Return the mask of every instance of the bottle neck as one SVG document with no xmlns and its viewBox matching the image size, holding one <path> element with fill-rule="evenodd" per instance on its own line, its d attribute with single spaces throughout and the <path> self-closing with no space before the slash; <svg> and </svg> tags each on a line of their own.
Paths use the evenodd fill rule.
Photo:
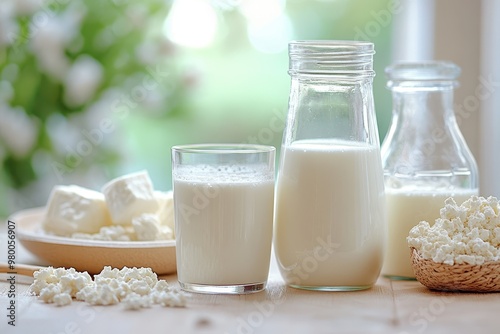
<svg viewBox="0 0 500 334">
<path fill-rule="evenodd" d="M 416 131 L 425 133 L 432 129 L 440 128 L 444 129 L 450 125 L 454 125 L 456 121 L 453 109 L 453 86 L 443 87 L 437 89 L 402 89 L 394 86 L 392 93 L 393 97 L 393 116 L 398 122 L 398 126 L 413 129 L 412 131 Z"/>
<path fill-rule="evenodd" d="M 363 142 L 378 147 L 380 145 L 375 115 L 372 87 L 372 76 L 340 78 L 335 75 L 322 76 L 318 75 L 300 75 L 292 75 L 292 80 L 289 101 L 289 108 L 286 129 L 284 136 L 284 145 L 289 144 L 296 140 L 315 139 L 335 139 L 341 141 Z"/>
<path fill-rule="evenodd" d="M 288 116 L 284 135 L 283 144 L 287 145 L 299 140 L 316 140 L 364 143 L 379 146 L 377 129 L 373 105 L 372 82 L 374 74 L 373 65 L 374 44 L 369 42 L 347 41 L 292 41 L 289 45 L 289 73 L 292 79 Z"/>
<path fill-rule="evenodd" d="M 390 128 L 383 142 L 381 151 L 384 168 L 388 182 L 387 188 L 400 188 L 403 184 L 421 187 L 428 186 L 436 189 L 446 189 L 450 191 L 454 189 L 477 189 L 477 168 L 473 157 L 459 129 L 453 109 L 453 85 L 447 87 L 438 87 L 422 89 L 403 89 L 396 87 L 392 87 L 393 101 L 393 116 Z"/>
<path fill-rule="evenodd" d="M 427 87 L 423 89 L 392 87 L 393 107 L 393 113 L 391 125 L 384 141 L 382 149 L 386 150 L 390 142 L 404 143 L 406 150 L 419 153 L 412 153 L 412 166 L 417 159 L 417 165 L 430 165 L 441 158 L 435 156 L 439 151 L 439 155 L 445 151 L 447 146 L 455 146 L 457 141 L 463 141 L 453 110 L 453 86 L 434 88 Z M 418 159 L 414 156 L 418 155 Z"/>
<path fill-rule="evenodd" d="M 464 190 L 478 192 L 477 167 L 457 124 L 453 109 L 453 92 L 460 69 L 455 64 L 447 62 L 423 62 L 421 63 L 401 63 L 390 66 L 385 70 L 389 80 L 387 86 L 392 90 L 393 100 L 393 116 L 391 125 L 382 144 L 381 153 L 387 189 L 410 191 L 441 192 L 449 194 Z"/>
</svg>

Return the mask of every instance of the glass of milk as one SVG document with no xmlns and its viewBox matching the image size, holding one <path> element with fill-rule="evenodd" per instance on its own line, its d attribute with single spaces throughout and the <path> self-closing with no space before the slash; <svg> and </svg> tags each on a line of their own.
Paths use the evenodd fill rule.
<svg viewBox="0 0 500 334">
<path fill-rule="evenodd" d="M 294 41 L 289 44 L 291 87 L 287 120 L 282 146 L 276 197 L 274 247 L 280 271 L 286 283 L 291 287 L 325 291 L 342 291 L 369 289 L 378 278 L 382 264 L 385 233 L 385 206 L 383 176 L 376 119 L 373 102 L 372 83 L 374 72 L 372 66 L 374 47 L 372 43 L 351 41 Z"/>
<path fill-rule="evenodd" d="M 220 293 L 237 294 L 261 291 L 265 288 L 269 271 L 273 227 L 275 162 L 275 148 L 270 146 L 239 144 L 201 144 L 195 145 L 173 146 L 172 151 L 172 165 L 175 219 L 177 268 L 178 280 L 183 290 L 202 293 Z"/>
</svg>

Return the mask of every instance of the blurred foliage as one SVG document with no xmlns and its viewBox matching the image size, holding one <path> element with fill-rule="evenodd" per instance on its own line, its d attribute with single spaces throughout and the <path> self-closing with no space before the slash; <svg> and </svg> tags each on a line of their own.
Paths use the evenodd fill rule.
<svg viewBox="0 0 500 334">
<path fill-rule="evenodd" d="M 79 177 L 96 166 L 111 168 L 121 161 L 122 148 L 102 138 L 107 134 L 115 132 L 120 120 L 132 112 L 157 115 L 166 112 L 161 95 L 169 81 L 160 75 L 168 72 L 169 80 L 176 80 L 175 70 L 169 62 L 174 56 L 175 48 L 163 35 L 161 27 L 171 5 L 163 0 L 130 1 L 126 0 L 88 1 L 77 0 L 71 1 L 3 0 L 0 4 L 0 137 L 1 193 L 7 200 L 0 205 L 0 216 L 5 215 L 6 207 L 17 197 L 47 188 L 37 185 L 36 181 L 50 188 L 48 184 L 78 182 Z M 182 100 L 182 92 L 172 92 L 178 101 Z M 176 115 L 174 110 L 168 116 Z M 40 182 L 43 178 L 51 181 Z"/>
<path fill-rule="evenodd" d="M 134 51 L 152 34 L 154 40 L 154 28 L 161 24 L 167 11 L 164 1 L 150 0 L 136 4 L 126 1 L 95 1 L 47 2 L 39 8 L 22 8 L 24 0 L 17 3 L 13 0 L 2 4 L 4 12 L 11 11 L 11 28 L 7 37 L 7 43 L 0 47 L 0 73 L 2 73 L 2 87 L 11 91 L 9 95 L 4 94 L 0 107 L 3 114 L 19 114 L 6 118 L 14 120 L 24 116 L 33 125 L 21 129 L 36 132 L 36 139 L 26 144 L 30 147 L 16 150 L 16 146 L 8 143 L 16 140 L 13 136 L 27 136 L 22 133 L 10 133 L 3 129 L 2 136 L 3 165 L 7 180 L 14 187 L 21 187 L 38 177 L 32 164 L 33 153 L 42 150 L 49 154 L 54 161 L 63 161 L 65 152 L 56 147 L 47 124 L 54 114 L 60 115 L 70 122 L 73 115 L 87 112 L 109 89 L 122 87 L 125 81 L 131 87 L 141 79 L 133 77 L 143 71 L 149 61 L 134 55 Z M 73 90 L 86 90 L 85 85 L 93 85 L 90 94 L 81 101 L 76 100 L 64 91 L 69 86 L 68 80 L 75 80 L 69 73 L 82 55 L 92 60 L 90 66 L 96 66 L 98 74 L 85 72 L 95 70 L 82 67 L 79 73 L 90 76 L 98 76 L 93 83 L 83 82 L 81 87 L 73 83 Z M 116 162 L 116 156 L 111 148 L 96 146 L 95 158 L 105 163 Z M 84 119 L 78 119 L 79 125 L 84 125 Z M 50 58 L 58 60 L 58 63 L 52 64 Z M 9 106 L 18 110 L 9 110 Z"/>
<path fill-rule="evenodd" d="M 170 189 L 170 149 L 171 145 L 200 142 L 256 142 L 275 146 L 279 149 L 289 93 L 288 59 L 286 45 L 290 39 L 370 39 L 376 45 L 374 93 L 381 137 L 385 134 L 390 117 L 390 97 L 385 88 L 383 69 L 390 61 L 390 17 L 379 15 L 388 11 L 390 0 L 189 0 L 191 4 L 208 3 L 216 15 L 217 33 L 208 46 L 193 49 L 171 42 L 164 29 L 164 22 L 172 13 L 175 5 L 187 0 L 139 0 L 0 0 L 0 195 L 8 200 L 0 202 L 0 217 L 19 209 L 43 204 L 52 186 L 59 183 L 75 183 L 97 189 L 109 178 L 131 171 L 147 168 L 158 188 Z M 255 30 L 255 19 L 265 18 L 281 7 L 282 26 L 262 26 Z M 206 30 L 199 10 L 192 6 L 192 14 L 183 18 L 189 29 Z"/>
</svg>

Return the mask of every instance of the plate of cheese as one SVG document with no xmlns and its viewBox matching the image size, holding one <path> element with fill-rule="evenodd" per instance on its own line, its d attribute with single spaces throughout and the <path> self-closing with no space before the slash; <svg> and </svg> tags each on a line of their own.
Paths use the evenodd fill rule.
<svg viewBox="0 0 500 334">
<path fill-rule="evenodd" d="M 175 241 L 173 211 L 173 196 L 171 191 L 167 192 L 154 191 L 150 177 L 145 170 L 114 179 L 103 186 L 100 192 L 74 185 L 64 186 L 54 186 L 46 206 L 20 211 L 8 218 L 16 223 L 16 236 L 23 246 L 32 253 L 54 267 L 72 267 L 80 271 L 86 271 L 92 274 L 101 272 L 105 265 L 118 268 L 127 267 L 149 267 L 159 275 L 176 273 Z"/>
</svg>

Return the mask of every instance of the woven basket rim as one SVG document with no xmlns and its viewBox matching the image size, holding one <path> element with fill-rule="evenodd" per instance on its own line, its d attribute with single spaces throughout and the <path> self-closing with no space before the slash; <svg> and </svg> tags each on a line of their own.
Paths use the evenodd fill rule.
<svg viewBox="0 0 500 334">
<path fill-rule="evenodd" d="M 419 259 L 419 260 L 432 262 L 433 264 L 440 265 L 454 266 L 455 267 L 462 266 L 467 267 L 465 266 L 470 266 L 474 267 L 490 265 L 500 265 L 500 260 L 496 261 L 485 261 L 483 264 L 479 265 L 474 265 L 465 263 L 449 265 L 450 264 L 436 262 L 431 259 L 425 259 L 417 249 L 413 247 L 410 247 L 410 251 L 411 253 L 415 252 Z"/>
<path fill-rule="evenodd" d="M 429 288 L 435 290 L 455 291 L 478 292 L 500 292 L 500 261 L 492 261 L 486 262 L 480 265 L 462 264 L 456 264 L 452 265 L 434 262 L 432 259 L 424 259 L 420 254 L 417 249 L 410 247 L 410 254 L 412 265 L 416 278 L 420 283 Z"/>
</svg>

